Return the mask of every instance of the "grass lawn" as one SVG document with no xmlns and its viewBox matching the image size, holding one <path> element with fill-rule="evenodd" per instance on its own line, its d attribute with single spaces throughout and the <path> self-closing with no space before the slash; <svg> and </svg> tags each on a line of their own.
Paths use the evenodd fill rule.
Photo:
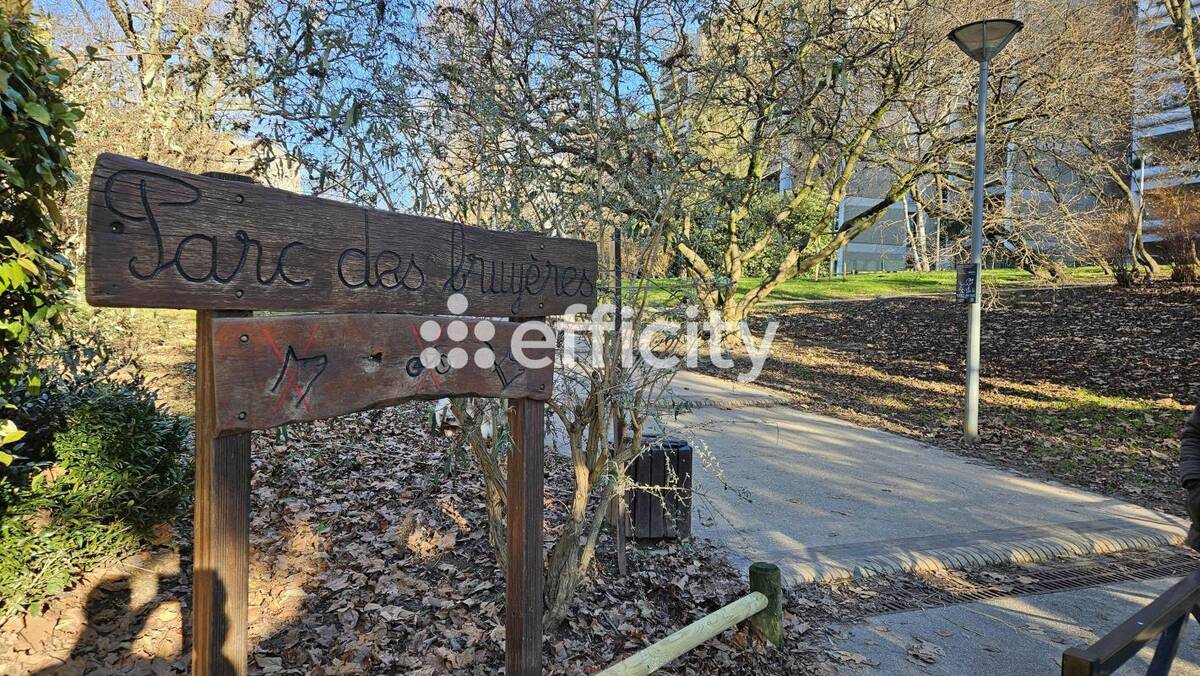
<svg viewBox="0 0 1200 676">
<path fill-rule="evenodd" d="M 794 279 L 783 284 L 772 293 L 769 301 L 851 299 L 953 292 L 955 288 L 956 270 L 943 270 L 934 272 L 884 272 L 855 274 L 844 277 L 813 279 L 809 277 Z M 985 269 L 983 277 L 985 287 L 1004 288 L 1044 286 L 1045 282 L 1020 269 Z M 652 282 L 648 297 L 651 304 L 668 304 L 672 293 L 686 293 L 692 286 L 692 281 L 683 279 L 659 279 Z M 1081 267 L 1071 269 L 1065 284 L 1079 284 L 1098 283 L 1108 280 L 1098 267 Z M 761 278 L 743 278 L 739 284 L 739 292 L 744 293 L 759 283 Z"/>
</svg>

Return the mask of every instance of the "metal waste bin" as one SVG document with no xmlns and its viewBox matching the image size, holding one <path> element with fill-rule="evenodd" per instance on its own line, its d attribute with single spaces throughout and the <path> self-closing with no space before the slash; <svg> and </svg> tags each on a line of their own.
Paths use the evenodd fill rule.
<svg viewBox="0 0 1200 676">
<path fill-rule="evenodd" d="M 662 491 L 652 491 L 636 488 L 632 491 L 630 515 L 633 526 L 633 537 L 641 539 L 681 539 L 691 536 L 692 478 L 693 449 L 686 440 L 655 435 L 644 435 L 642 452 L 629 467 L 629 476 L 639 485 L 667 488 Z"/>
</svg>

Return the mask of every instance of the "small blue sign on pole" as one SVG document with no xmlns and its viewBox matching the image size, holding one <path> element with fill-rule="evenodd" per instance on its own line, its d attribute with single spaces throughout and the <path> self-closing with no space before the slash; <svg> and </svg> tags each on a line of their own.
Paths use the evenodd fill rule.
<svg viewBox="0 0 1200 676">
<path fill-rule="evenodd" d="M 968 304 L 978 302 L 976 291 L 978 286 L 978 275 L 979 265 L 972 263 L 967 264 L 958 264 L 957 269 L 956 300 L 961 303 L 966 303 Z"/>
</svg>

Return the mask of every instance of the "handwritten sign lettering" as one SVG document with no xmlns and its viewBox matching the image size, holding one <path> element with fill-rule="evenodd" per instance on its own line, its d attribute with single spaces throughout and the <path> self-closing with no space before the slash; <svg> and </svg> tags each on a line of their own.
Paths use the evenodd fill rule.
<svg viewBox="0 0 1200 676">
<path fill-rule="evenodd" d="M 369 209 L 261 186 L 194 175 L 116 155 L 100 155 L 89 187 L 87 295 L 93 305 L 287 311 L 358 311 L 445 314 L 447 297 L 457 292 L 467 296 L 470 315 L 525 317 L 558 314 L 574 303 L 594 308 L 596 296 L 596 245 L 590 242 L 486 230 L 442 220 Z"/>
<path fill-rule="evenodd" d="M 314 314 L 271 317 L 231 317 L 212 320 L 217 429 L 223 432 L 265 429 L 293 422 L 312 420 L 396 404 L 405 399 L 466 395 L 547 400 L 552 392 L 552 347 L 525 349 L 526 360 L 512 350 L 512 337 L 518 323 L 388 314 Z M 551 363 L 541 368 L 521 366 L 531 361 Z"/>
</svg>

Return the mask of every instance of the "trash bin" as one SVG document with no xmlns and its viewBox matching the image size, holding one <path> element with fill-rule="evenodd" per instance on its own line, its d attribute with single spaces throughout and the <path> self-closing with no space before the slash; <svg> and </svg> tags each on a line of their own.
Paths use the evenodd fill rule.
<svg viewBox="0 0 1200 676">
<path fill-rule="evenodd" d="M 630 515 L 633 526 L 632 536 L 641 539 L 681 539 L 691 536 L 692 470 L 693 449 L 686 440 L 655 435 L 643 435 L 643 452 L 629 467 L 628 474 L 638 485 L 667 487 L 666 491 L 656 492 L 635 488 L 632 492 Z"/>
</svg>

